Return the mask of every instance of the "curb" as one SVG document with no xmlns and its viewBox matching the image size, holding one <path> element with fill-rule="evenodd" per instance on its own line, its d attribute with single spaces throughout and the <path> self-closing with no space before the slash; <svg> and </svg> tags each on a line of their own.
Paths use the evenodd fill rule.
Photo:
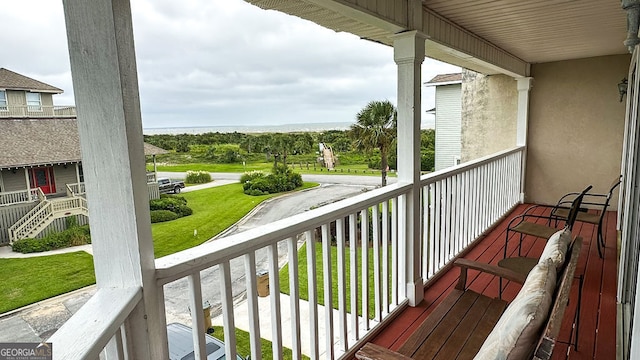
<svg viewBox="0 0 640 360">
<path fill-rule="evenodd" d="M 96 284 L 92 284 L 84 287 L 46 299 L 6 312 L 0 314 L 0 321 L 6 318 L 17 314 L 23 312 L 27 311 L 38 306 L 47 305 L 45 304 L 56 302 L 56 303 L 61 302 L 62 298 L 74 296 L 86 291 L 92 290 L 96 288 Z"/>
<path fill-rule="evenodd" d="M 278 200 L 291 195 L 309 191 L 322 187 L 322 184 L 318 184 L 320 185 L 314 187 L 298 191 L 291 191 L 275 197 L 267 199 L 259 204 L 246 214 L 242 218 L 232 225 L 218 234 L 203 243 L 208 243 L 221 238 L 226 237 L 230 233 L 236 230 L 240 226 L 247 222 L 255 213 L 259 211 L 263 208 L 268 204 L 276 200 Z"/>
</svg>

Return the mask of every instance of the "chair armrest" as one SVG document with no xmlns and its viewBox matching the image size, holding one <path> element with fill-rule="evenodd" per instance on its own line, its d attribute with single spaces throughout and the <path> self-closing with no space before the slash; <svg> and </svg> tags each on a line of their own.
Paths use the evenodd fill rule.
<svg viewBox="0 0 640 360">
<path fill-rule="evenodd" d="M 521 214 L 526 215 L 524 214 L 529 215 L 531 211 L 532 211 L 539 208 L 551 208 L 555 207 L 553 205 L 537 204 L 529 207 Z"/>
<path fill-rule="evenodd" d="M 527 276 L 509 269 L 504 268 L 494 265 L 488 264 L 466 259 L 457 259 L 454 263 L 454 265 L 460 267 L 460 276 L 455 289 L 461 290 L 465 290 L 466 286 L 467 273 L 468 269 L 476 270 L 482 272 L 503 278 L 523 285 Z"/>
<path fill-rule="evenodd" d="M 411 358 L 391 350 L 372 343 L 366 343 L 356 354 L 356 358 L 362 360 L 412 360 Z"/>
<path fill-rule="evenodd" d="M 509 223 L 508 225 L 508 229 L 511 229 L 515 226 L 511 226 L 515 223 L 519 224 L 529 218 L 540 219 L 553 220 L 557 220 L 562 221 L 566 219 L 562 218 L 561 218 L 552 214 L 548 215 L 539 215 L 529 214 L 523 213 L 512 218 Z"/>
</svg>

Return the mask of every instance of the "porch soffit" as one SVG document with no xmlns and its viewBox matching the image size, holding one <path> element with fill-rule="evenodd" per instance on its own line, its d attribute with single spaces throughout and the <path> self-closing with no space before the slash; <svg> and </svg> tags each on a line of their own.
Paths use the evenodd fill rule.
<svg viewBox="0 0 640 360">
<path fill-rule="evenodd" d="M 622 44 L 626 37 L 626 14 L 619 1 L 585 0 L 526 0 L 478 1 L 456 0 L 424 0 L 424 4 L 427 8 L 522 59 L 530 63 L 538 63 L 626 53 L 626 47 Z"/>
<path fill-rule="evenodd" d="M 513 76 L 527 76 L 530 63 L 546 62 L 627 53 L 623 42 L 626 36 L 626 15 L 617 1 L 586 0 L 581 1 L 569 0 L 504 0 L 500 1 L 432 0 L 423 1 L 422 26 L 409 26 L 409 4 L 411 0 L 244 0 L 261 8 L 276 10 L 306 19 L 333 30 L 348 32 L 360 37 L 391 46 L 390 35 L 417 27 L 430 38 L 426 42 L 427 55 L 432 58 L 487 74 L 504 73 Z"/>
</svg>

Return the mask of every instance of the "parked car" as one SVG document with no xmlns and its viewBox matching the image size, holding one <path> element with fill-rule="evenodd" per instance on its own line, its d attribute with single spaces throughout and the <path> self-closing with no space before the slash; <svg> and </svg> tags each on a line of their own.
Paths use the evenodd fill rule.
<svg viewBox="0 0 640 360">
<path fill-rule="evenodd" d="M 169 360 L 190 360 L 195 358 L 194 352 L 192 332 L 192 328 L 179 323 L 172 323 L 167 325 L 169 356 Z M 225 359 L 225 346 L 223 342 L 205 333 L 207 360 L 218 360 Z M 238 355 L 236 360 L 246 360 Z"/>
<path fill-rule="evenodd" d="M 186 187 L 185 186 L 184 181 L 174 181 L 167 178 L 159 178 L 157 181 L 159 188 L 160 193 L 171 193 L 178 194 L 182 191 L 180 190 Z"/>
</svg>

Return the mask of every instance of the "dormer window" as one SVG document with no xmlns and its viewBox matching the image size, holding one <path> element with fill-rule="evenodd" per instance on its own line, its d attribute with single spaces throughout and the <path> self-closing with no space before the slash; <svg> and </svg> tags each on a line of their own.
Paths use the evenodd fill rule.
<svg viewBox="0 0 640 360">
<path fill-rule="evenodd" d="M 41 98 L 40 93 L 25 92 L 28 111 L 41 111 L 42 109 Z"/>
<path fill-rule="evenodd" d="M 6 91 L 2 90 L 0 90 L 0 111 L 6 111 L 8 110 L 7 105 L 7 100 Z"/>
</svg>

